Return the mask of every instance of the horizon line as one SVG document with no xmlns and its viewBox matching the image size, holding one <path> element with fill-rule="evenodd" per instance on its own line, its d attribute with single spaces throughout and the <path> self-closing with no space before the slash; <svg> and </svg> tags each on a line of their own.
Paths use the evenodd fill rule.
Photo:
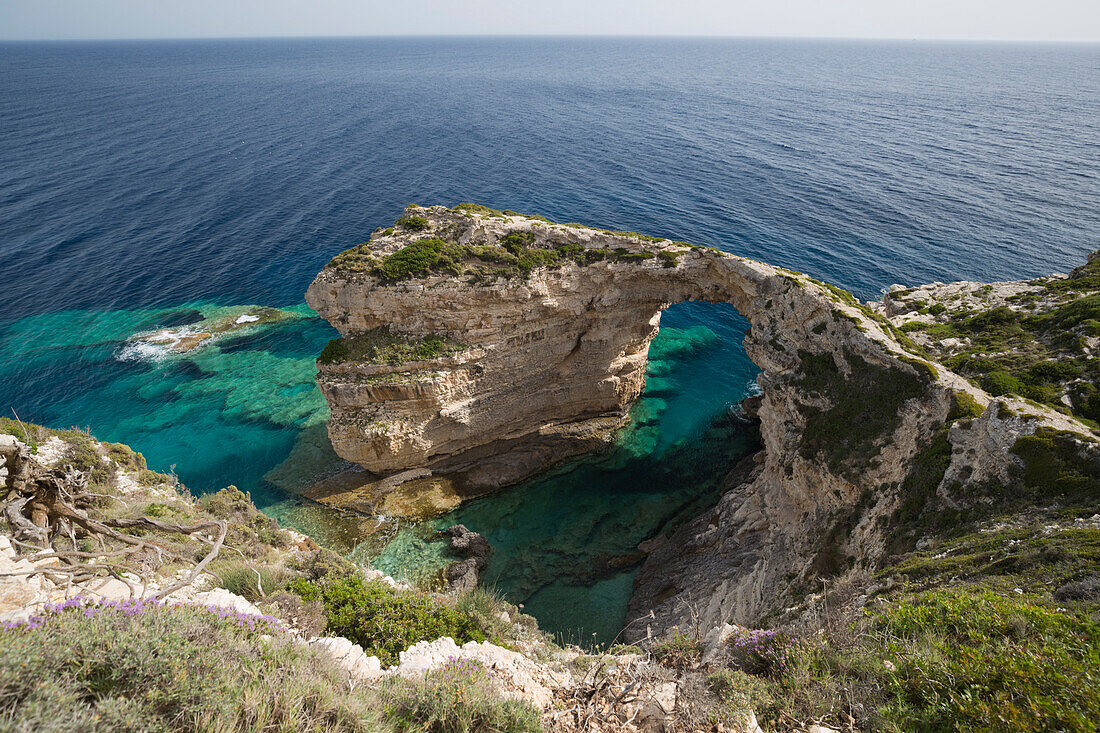
<svg viewBox="0 0 1100 733">
<path fill-rule="evenodd" d="M 389 34 L 270 35 L 242 36 L 237 35 L 211 36 L 69 37 L 13 38 L 0 37 L 0 43 L 56 43 L 75 42 L 98 43 L 119 42 L 265 40 L 328 40 L 433 39 L 658 39 L 763 40 L 823 41 L 876 41 L 950 43 L 1005 43 L 1069 45 L 1100 45 L 1100 38 L 1086 40 L 1076 39 L 991 38 L 955 37 L 864 36 L 758 35 L 694 34 L 614 34 L 592 33 L 511 33 L 489 34 L 466 33 L 426 34 L 393 33 Z"/>
</svg>

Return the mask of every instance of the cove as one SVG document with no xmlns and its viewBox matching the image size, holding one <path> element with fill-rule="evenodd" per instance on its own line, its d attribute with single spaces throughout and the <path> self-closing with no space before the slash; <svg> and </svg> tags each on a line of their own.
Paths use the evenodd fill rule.
<svg viewBox="0 0 1100 733">
<path fill-rule="evenodd" d="M 495 550 L 481 576 L 482 585 L 495 590 L 539 619 L 540 626 L 566 642 L 607 645 L 613 641 L 623 625 L 639 557 L 637 544 L 701 513 L 718 500 L 723 477 L 738 460 L 759 447 L 757 430 L 732 418 L 728 410 L 754 391 L 757 367 L 748 360 L 741 343 L 749 323 L 729 304 L 681 303 L 664 311 L 660 332 L 650 345 L 645 392 L 631 409 L 631 421 L 607 450 L 573 460 L 505 491 L 469 503 L 442 517 L 400 530 L 372 563 L 391 574 L 428 583 L 451 558 L 437 531 L 458 522 L 486 536 Z"/>
<path fill-rule="evenodd" d="M 645 392 L 632 408 L 631 422 L 605 452 L 580 457 L 505 491 L 476 500 L 443 517 L 413 527 L 394 524 L 393 540 L 378 554 L 377 541 L 365 539 L 378 520 L 344 514 L 294 496 L 295 489 L 344 465 L 332 451 L 323 428 L 328 413 L 314 383 L 314 359 L 334 331 L 304 305 L 285 308 L 298 316 L 266 328 L 246 331 L 180 356 L 134 358 L 126 340 L 148 329 L 182 326 L 229 311 L 230 306 L 196 302 L 143 310 L 62 311 L 28 317 L 0 326 L 0 376 L 5 385 L 19 385 L 19 415 L 25 420 L 61 427 L 87 427 L 101 439 L 123 442 L 144 453 L 152 469 L 174 472 L 197 495 L 232 484 L 251 492 L 258 508 L 335 550 L 375 564 L 390 573 L 427 581 L 450 559 L 445 545 L 433 537 L 440 528 L 460 522 L 487 536 L 495 549 L 482 581 L 526 609 L 543 627 L 570 641 L 609 643 L 622 626 L 638 557 L 632 554 L 640 541 L 702 512 L 718 498 L 721 479 L 730 467 L 759 444 L 753 429 L 730 419 L 726 410 L 752 392 L 757 371 L 740 345 L 748 324 L 731 305 L 684 303 L 668 308 L 650 349 Z"/>
</svg>

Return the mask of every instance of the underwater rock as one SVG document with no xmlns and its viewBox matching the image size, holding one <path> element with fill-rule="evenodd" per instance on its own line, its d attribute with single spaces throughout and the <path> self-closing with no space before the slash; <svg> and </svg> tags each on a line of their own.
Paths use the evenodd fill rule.
<svg viewBox="0 0 1100 733">
<path fill-rule="evenodd" d="M 205 346 L 213 341 L 251 329 L 292 319 L 302 318 L 300 314 L 291 311 L 259 306 L 236 306 L 217 310 L 217 314 L 197 320 L 187 319 L 186 323 L 135 334 L 128 339 L 123 354 L 136 358 L 156 358 L 172 354 L 184 354 Z"/>
<path fill-rule="evenodd" d="M 476 587 L 481 569 L 485 567 L 492 548 L 485 537 L 460 524 L 449 527 L 443 532 L 450 537 L 450 548 L 457 555 L 464 558 L 451 564 L 444 569 L 444 576 L 451 590 L 460 593 Z"/>
</svg>

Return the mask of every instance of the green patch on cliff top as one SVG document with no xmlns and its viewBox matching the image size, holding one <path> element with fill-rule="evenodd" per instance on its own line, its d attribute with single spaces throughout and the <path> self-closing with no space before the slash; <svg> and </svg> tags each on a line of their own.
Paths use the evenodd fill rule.
<svg viewBox="0 0 1100 733">
<path fill-rule="evenodd" d="M 344 275 L 363 273 L 392 282 L 441 274 L 470 277 L 473 283 L 490 283 L 498 279 L 527 278 L 534 269 L 559 267 L 569 262 L 584 266 L 600 261 L 641 262 L 657 258 L 665 268 L 677 267 L 682 251 L 654 251 L 632 247 L 589 247 L 564 239 L 561 230 L 544 229 L 541 237 L 529 230 L 508 232 L 498 241 L 476 241 L 466 244 L 457 244 L 464 226 L 457 224 L 433 226 L 428 218 L 418 214 L 407 214 L 394 224 L 405 231 L 422 232 L 429 235 L 387 255 L 377 255 L 368 241 L 335 255 L 326 268 Z M 476 204 L 462 203 L 450 210 L 470 215 L 499 219 L 518 217 L 536 222 L 570 227 L 583 225 L 557 224 L 537 215 L 525 215 L 509 210 L 501 211 Z M 632 232 L 584 227 L 615 236 L 651 243 L 670 242 L 663 238 Z M 698 247 L 679 241 L 669 243 L 698 251 L 711 250 L 722 255 L 720 250 Z"/>
<path fill-rule="evenodd" d="M 942 317 L 938 323 L 914 322 L 906 325 L 906 331 L 921 331 L 934 340 L 958 339 L 964 342 L 955 346 L 943 360 L 945 366 L 972 379 L 993 395 L 1014 394 L 1086 420 L 1100 421 L 1100 394 L 1094 385 L 1100 380 L 1100 364 L 1087 349 L 1090 338 L 1100 334 L 1100 271 L 1100 258 L 1094 253 L 1087 264 L 1074 270 L 1070 277 L 1034 282 L 1045 289 L 1008 297 L 1009 304 L 1028 304 L 1030 313 L 1002 304 L 980 310 L 948 309 L 940 302 L 922 310 Z M 1036 310 L 1038 301 L 1045 297 L 1048 305 L 1042 310 Z M 1063 397 L 1067 398 L 1073 407 L 1066 408 Z"/>
<path fill-rule="evenodd" d="M 366 332 L 354 334 L 330 340 L 317 359 L 318 364 L 330 364 L 350 362 L 370 364 L 401 364 L 413 361 L 427 361 L 457 354 L 467 349 L 466 345 L 450 338 L 431 334 L 420 338 L 392 332 L 387 325 Z"/>
</svg>

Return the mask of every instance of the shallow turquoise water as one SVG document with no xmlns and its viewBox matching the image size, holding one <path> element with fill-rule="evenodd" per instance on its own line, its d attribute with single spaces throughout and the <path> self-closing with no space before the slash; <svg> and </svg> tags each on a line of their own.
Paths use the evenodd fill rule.
<svg viewBox="0 0 1100 733">
<path fill-rule="evenodd" d="M 99 312 L 67 311 L 31 316 L 0 327 L 0 379 L 25 386 L 22 418 L 58 427 L 87 427 L 101 439 L 124 442 L 143 453 L 152 469 L 175 472 L 194 493 L 213 491 L 231 483 L 251 493 L 259 508 L 344 553 L 356 549 L 355 524 L 324 508 L 295 498 L 291 491 L 347 465 L 332 452 L 323 426 L 329 412 L 314 382 L 314 357 L 335 332 L 304 305 L 287 308 L 289 319 L 276 324 L 250 327 L 187 354 L 135 353 L 131 335 L 243 310 L 201 302 L 174 308 Z M 458 522 L 487 535 L 495 549 L 483 580 L 535 615 L 550 630 L 576 640 L 609 641 L 621 627 L 636 565 L 627 555 L 664 526 L 695 514 L 715 499 L 723 473 L 755 443 L 753 431 L 726 418 L 726 409 L 750 392 L 756 372 L 740 345 L 747 324 L 730 305 L 682 304 L 668 310 L 651 348 L 646 391 L 632 410 L 632 422 L 607 451 L 572 461 L 510 490 L 474 502 L 432 522 L 401 529 L 381 557 L 372 558 L 359 546 L 356 556 L 397 575 L 427 580 L 451 559 L 437 531 Z"/>
<path fill-rule="evenodd" d="M 303 445 L 323 431 L 328 409 L 314 382 L 315 356 L 335 331 L 304 305 L 289 307 L 289 318 L 277 324 L 244 329 L 186 355 L 138 354 L 127 340 L 133 334 L 241 310 L 207 303 L 192 303 L 173 308 L 102 311 L 64 311 L 32 316 L 0 326 L 0 382 L 21 385 L 20 418 L 52 426 L 88 428 L 101 439 L 126 443 L 144 454 L 151 469 L 174 473 L 195 493 L 214 491 L 231 483 L 250 491 L 261 509 L 313 532 L 324 532 L 298 510 L 302 503 L 283 492 L 338 467 L 338 460 L 325 439 L 317 450 L 299 450 L 304 457 L 292 476 L 272 475 L 279 487 L 264 478 L 288 456 L 296 444 Z"/>
<path fill-rule="evenodd" d="M 482 585 L 493 587 L 537 617 L 542 627 L 574 642 L 610 642 L 622 627 L 638 559 L 630 556 L 639 543 L 671 525 L 697 515 L 717 500 L 721 481 L 727 470 L 757 444 L 756 431 L 729 418 L 727 410 L 752 391 L 757 368 L 747 358 L 741 344 L 748 323 L 731 307 L 686 302 L 667 311 L 651 348 L 646 391 L 631 411 L 633 421 L 608 451 L 568 463 L 499 495 L 478 500 L 423 526 L 403 529 L 374 563 L 392 574 L 427 580 L 452 558 L 435 532 L 457 522 L 485 535 L 495 549 L 482 576 Z"/>
</svg>

